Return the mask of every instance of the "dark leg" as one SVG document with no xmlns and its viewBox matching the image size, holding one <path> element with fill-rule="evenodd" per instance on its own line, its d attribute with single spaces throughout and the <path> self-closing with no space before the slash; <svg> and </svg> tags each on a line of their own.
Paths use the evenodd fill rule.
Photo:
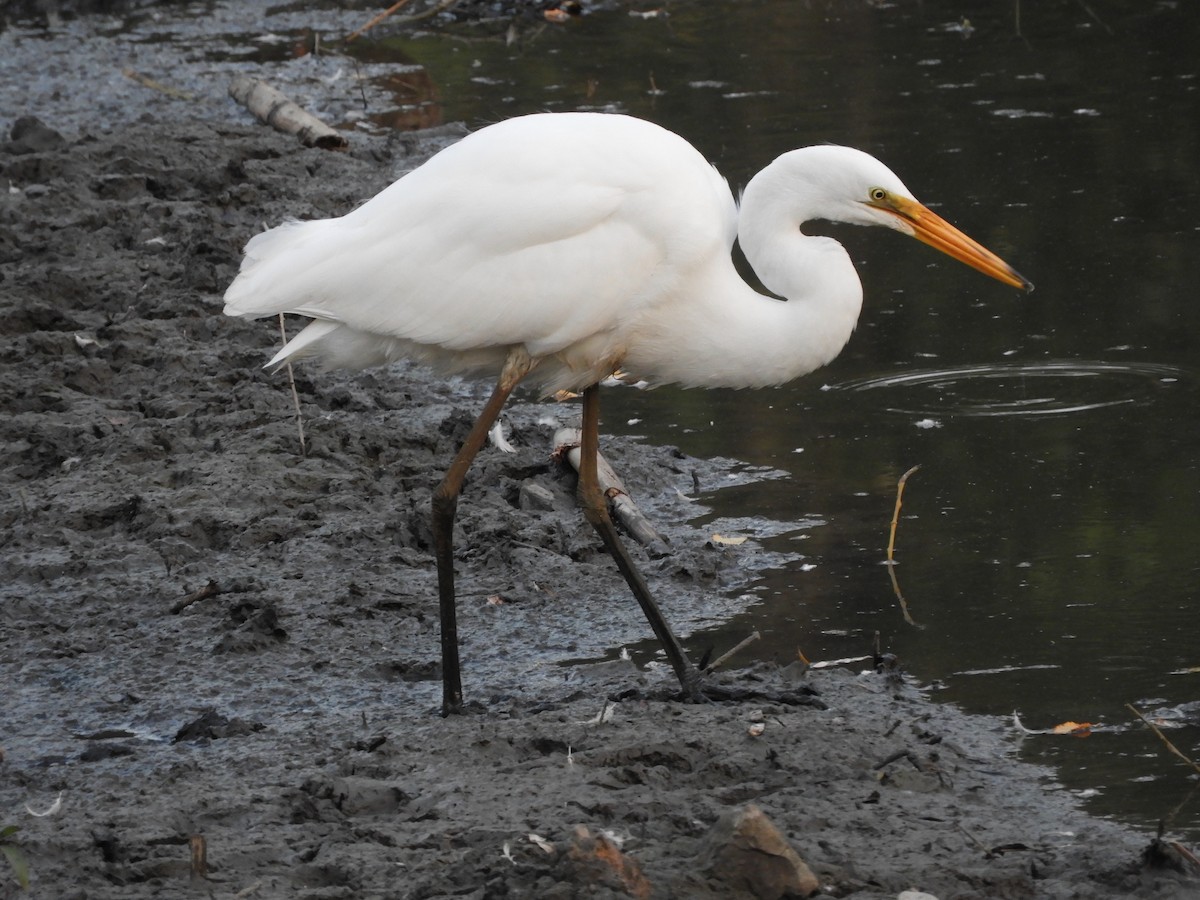
<svg viewBox="0 0 1200 900">
<path fill-rule="evenodd" d="M 511 352 L 494 390 L 432 498 L 432 525 L 438 574 L 443 678 L 443 716 L 461 711 L 463 696 L 457 632 L 453 548 L 453 530 L 458 498 L 469 467 L 482 446 L 511 392 L 536 363 L 522 349 Z"/>
<path fill-rule="evenodd" d="M 592 385 L 583 392 L 583 415 L 581 438 L 578 493 L 585 516 L 599 534 L 639 603 L 655 634 L 663 648 L 687 696 L 691 699 L 700 699 L 700 674 L 688 658 L 680 643 L 662 614 L 649 589 L 616 531 L 608 512 L 606 499 L 600 489 L 597 476 L 597 461 L 599 438 L 599 385 Z"/>
</svg>

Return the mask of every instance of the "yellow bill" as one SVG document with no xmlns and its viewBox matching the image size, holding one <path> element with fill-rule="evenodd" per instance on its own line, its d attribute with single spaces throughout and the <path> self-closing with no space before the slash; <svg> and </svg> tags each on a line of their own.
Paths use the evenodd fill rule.
<svg viewBox="0 0 1200 900">
<path fill-rule="evenodd" d="M 920 203 L 909 198 L 889 193 L 870 205 L 893 214 L 902 220 L 910 227 L 912 236 L 969 266 L 1008 285 L 1028 291 L 1033 290 L 1033 285 L 1003 260 Z"/>
</svg>

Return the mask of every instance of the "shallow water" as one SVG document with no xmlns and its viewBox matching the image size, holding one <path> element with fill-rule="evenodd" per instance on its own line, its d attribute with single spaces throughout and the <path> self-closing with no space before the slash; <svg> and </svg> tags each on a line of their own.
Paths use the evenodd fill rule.
<svg viewBox="0 0 1200 900">
<path fill-rule="evenodd" d="M 763 573 L 753 613 L 690 642 L 722 651 L 755 628 L 765 636 L 752 652 L 782 660 L 850 657 L 868 653 L 874 634 L 913 671 L 969 710 L 1020 715 L 1030 729 L 1074 719 L 1104 725 L 1088 739 L 1030 737 L 1025 752 L 1058 765 L 1064 783 L 1091 796 L 1091 810 L 1146 825 L 1168 816 L 1196 782 L 1123 707 L 1170 711 L 1198 697 L 1200 655 L 1196 638 L 1200 487 L 1196 335 L 1200 333 L 1196 160 L 1200 158 L 1200 65 L 1193 51 L 1200 13 L 1188 4 L 1021 4 L 1006 5 L 924 2 L 916 8 L 854 3 L 732 3 L 672 4 L 669 17 L 631 18 L 625 8 L 601 8 L 562 27 L 526 25 L 507 40 L 493 28 L 464 26 L 455 36 L 376 33 L 348 58 L 296 56 L 313 41 L 313 14 L 302 3 L 262 24 L 239 5 L 193 4 L 171 15 L 113 20 L 111 30 L 130 29 L 128 65 L 211 95 L 203 115 L 229 116 L 217 81 L 258 61 L 273 79 L 311 85 L 298 99 L 338 120 L 372 128 L 464 120 L 473 125 L 540 109 L 613 109 L 645 116 L 688 136 L 737 187 L 775 154 L 804 143 L 849 143 L 883 157 L 920 198 L 1014 264 L 1038 286 L 1025 297 L 895 235 L 830 227 L 858 261 L 868 300 L 857 334 L 832 366 L 788 387 L 757 392 L 609 391 L 606 428 L 677 445 L 692 456 L 723 455 L 787 471 L 788 479 L 729 489 L 710 496 L 712 529 L 727 534 L 760 517 L 763 544 L 803 555 L 792 567 Z M 114 122 L 174 101 L 153 93 L 134 111 L 123 99 L 135 88 L 118 68 L 79 103 L 82 115 L 100 111 Z M 914 465 L 898 526 L 895 575 L 916 625 L 904 622 L 884 560 L 898 477 Z M 30 79 L 29 101 L 53 94 L 72 73 L 51 69 Z M 1167 732 L 1184 753 L 1200 757 L 1200 732 L 1194 719 Z M 1171 821 L 1173 829 L 1200 835 L 1200 801 L 1192 800 Z M 52 40 L 86 39 L 87 31 L 69 24 Z"/>
</svg>

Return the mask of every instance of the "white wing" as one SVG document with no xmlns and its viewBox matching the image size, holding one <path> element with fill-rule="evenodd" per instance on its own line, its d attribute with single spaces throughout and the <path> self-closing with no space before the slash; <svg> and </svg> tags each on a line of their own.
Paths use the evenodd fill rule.
<svg viewBox="0 0 1200 900">
<path fill-rule="evenodd" d="M 668 301 L 688 267 L 730 248 L 735 215 L 728 189 L 703 158 L 681 138 L 641 120 L 597 114 L 549 114 L 514 119 L 485 129 L 449 148 L 354 211 L 338 219 L 289 223 L 250 240 L 241 272 L 226 294 L 226 313 L 255 317 L 290 311 L 316 318 L 308 343 L 335 345 L 339 334 L 324 323 L 335 323 L 359 338 L 410 350 L 415 345 L 457 355 L 470 367 L 471 352 L 523 344 L 535 358 L 558 353 L 579 343 L 619 348 L 642 308 Z"/>
</svg>

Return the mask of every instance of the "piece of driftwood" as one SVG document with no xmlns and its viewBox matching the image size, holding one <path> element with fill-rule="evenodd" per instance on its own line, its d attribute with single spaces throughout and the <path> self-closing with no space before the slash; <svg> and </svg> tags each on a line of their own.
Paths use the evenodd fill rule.
<svg viewBox="0 0 1200 900">
<path fill-rule="evenodd" d="M 296 135 L 305 146 L 328 150 L 345 150 L 349 143 L 344 136 L 294 103 L 285 95 L 265 82 L 245 75 L 234 78 L 230 85 L 228 94 L 236 101 L 244 106 L 261 121 L 284 133 Z"/>
<path fill-rule="evenodd" d="M 666 539 L 657 532 L 634 502 L 617 474 L 602 454 L 598 454 L 597 465 L 597 474 L 600 487 L 609 501 L 611 512 L 624 528 L 655 557 L 667 556 L 669 552 Z M 580 448 L 580 430 L 573 428 L 562 428 L 556 431 L 553 440 L 555 452 L 561 454 L 578 472 L 581 453 Z"/>
</svg>

